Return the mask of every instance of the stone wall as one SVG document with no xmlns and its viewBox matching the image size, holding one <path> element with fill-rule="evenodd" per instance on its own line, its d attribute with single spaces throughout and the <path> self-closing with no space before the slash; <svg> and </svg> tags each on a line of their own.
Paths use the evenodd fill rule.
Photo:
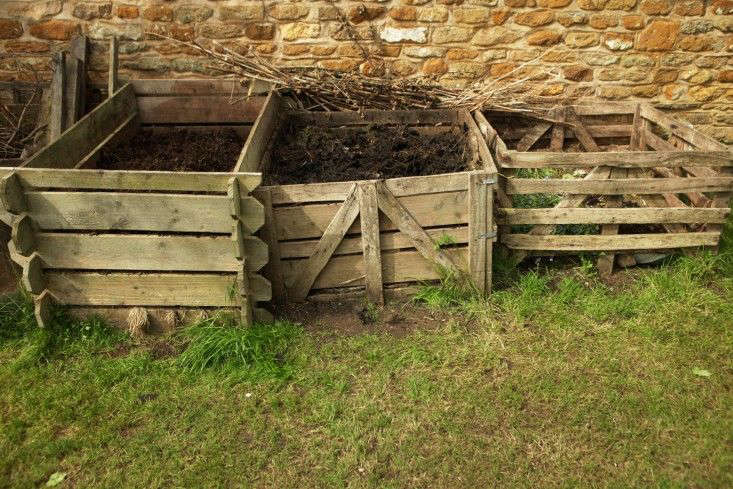
<svg viewBox="0 0 733 489">
<path fill-rule="evenodd" d="M 540 64 L 561 74 L 560 78 L 545 81 L 544 94 L 562 98 L 641 99 L 667 109 L 674 109 L 707 132 L 731 144 L 733 138 L 733 0 L 380 0 L 364 2 L 345 1 L 123 0 L 105 1 L 53 0 L 0 0 L 0 81 L 28 77 L 28 71 L 18 71 L 16 61 L 21 61 L 48 78 L 48 57 L 78 31 L 93 39 L 91 77 L 101 83 L 107 63 L 105 38 L 116 34 L 120 39 L 122 77 L 183 77 L 216 75 L 192 49 L 148 35 L 153 32 L 188 41 L 195 38 L 216 39 L 235 50 L 242 51 L 252 48 L 284 65 L 316 66 L 341 70 L 359 70 L 367 75 L 416 76 L 422 73 L 451 86 L 460 86 L 486 71 L 496 77 L 553 46 Z"/>
</svg>

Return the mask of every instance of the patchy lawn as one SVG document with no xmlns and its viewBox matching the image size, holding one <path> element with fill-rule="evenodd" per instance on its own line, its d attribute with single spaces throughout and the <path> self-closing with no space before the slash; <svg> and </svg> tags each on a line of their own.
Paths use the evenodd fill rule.
<svg viewBox="0 0 733 489">
<path fill-rule="evenodd" d="M 336 335 L 326 324 L 298 326 L 285 322 L 251 331 L 231 330 L 210 319 L 174 337 L 149 339 L 137 343 L 97 321 L 74 323 L 61 318 L 53 331 L 35 330 L 25 302 L 5 300 L 0 315 L 0 487 L 40 487 L 56 472 L 66 477 L 57 487 L 330 487 L 368 488 L 436 487 L 733 488 L 733 280 L 722 257 L 680 258 L 660 269 L 623 273 L 613 287 L 601 283 L 587 264 L 563 271 L 525 273 L 508 288 L 496 292 L 489 303 L 461 299 L 448 289 L 425 289 L 420 295 L 427 304 L 404 308 L 399 329 L 386 324 L 403 308 L 359 313 L 375 323 Z M 413 319 L 413 328 L 404 328 L 404 314 Z"/>
</svg>

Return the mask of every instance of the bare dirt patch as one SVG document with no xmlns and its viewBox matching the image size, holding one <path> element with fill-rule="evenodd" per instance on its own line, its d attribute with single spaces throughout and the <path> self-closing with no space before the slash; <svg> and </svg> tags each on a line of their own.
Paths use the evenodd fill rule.
<svg viewBox="0 0 733 489">
<path fill-rule="evenodd" d="M 393 302 L 381 307 L 373 306 L 365 306 L 363 302 L 355 301 L 343 301 L 292 303 L 285 305 L 278 311 L 281 318 L 300 324 L 308 331 L 327 334 L 336 337 L 347 335 L 352 336 L 367 333 L 386 333 L 398 337 L 403 337 L 417 330 L 435 330 L 442 326 L 450 317 L 450 313 L 425 308 L 408 301 Z"/>
<path fill-rule="evenodd" d="M 243 139 L 232 129 L 219 129 L 205 132 L 180 129 L 165 132 L 142 130 L 135 134 L 129 141 L 103 151 L 97 167 L 101 169 L 114 170 L 194 171 L 199 172 L 226 172 L 232 170 L 242 149 Z"/>
<path fill-rule="evenodd" d="M 452 131 L 430 134 L 405 126 L 372 125 L 359 130 L 318 126 L 287 125 L 281 132 L 273 150 L 270 171 L 266 178 L 266 184 L 282 184 L 328 182 L 389 178 L 466 171 L 468 152 L 465 135 Z"/>
</svg>

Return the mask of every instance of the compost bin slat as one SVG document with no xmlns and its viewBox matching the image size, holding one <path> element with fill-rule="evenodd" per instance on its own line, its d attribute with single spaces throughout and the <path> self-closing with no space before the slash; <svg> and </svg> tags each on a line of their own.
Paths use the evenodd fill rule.
<svg viewBox="0 0 733 489">
<path fill-rule="evenodd" d="M 238 262 L 233 255 L 233 245 L 229 236 L 212 237 L 129 235 L 100 235 L 57 233 L 41 233 L 37 236 L 38 244 L 38 252 L 43 259 L 46 268 L 100 270 L 187 271 L 236 272 L 238 268 Z M 245 237 L 245 249 L 250 269 L 255 272 L 267 263 L 267 246 L 259 239 L 252 237 Z"/>
<path fill-rule="evenodd" d="M 141 124 L 178 124 L 211 123 L 225 124 L 230 123 L 251 123 L 258 117 L 262 104 L 262 97 L 247 98 L 215 95 L 209 96 L 199 95 L 195 96 L 160 96 L 138 97 L 137 103 Z"/>
<path fill-rule="evenodd" d="M 527 250 L 551 250 L 596 251 L 664 249 L 687 247 L 710 246 L 716 246 L 720 234 L 716 232 L 699 232 L 697 233 L 631 234 L 602 236 L 598 235 L 544 235 L 510 234 L 501 236 L 501 242 L 511 248 Z"/>
<path fill-rule="evenodd" d="M 226 193 L 228 179 L 235 177 L 246 190 L 250 192 L 260 184 L 262 178 L 260 173 L 220 173 L 140 171 L 86 169 L 82 170 L 63 169 L 19 168 L 0 168 L 0 178 L 12 173 L 17 174 L 26 190 L 42 188 L 98 190 L 162 191 L 167 192 L 213 192 Z"/>
<path fill-rule="evenodd" d="M 435 194 L 406 196 L 397 198 L 412 214 L 421 226 L 426 227 L 442 226 L 463 224 L 467 224 L 466 191 Z M 314 204 L 310 205 L 274 208 L 274 213 L 277 226 L 277 235 L 279 240 L 293 240 L 318 237 L 322 234 L 340 206 L 339 204 Z M 385 231 L 397 229 L 395 225 L 386 219 L 380 219 L 380 230 Z M 360 224 L 357 222 L 349 229 L 348 234 L 360 233 Z"/>
<path fill-rule="evenodd" d="M 496 222 L 500 224 L 516 225 L 525 224 L 640 224 L 665 223 L 723 223 L 730 211 L 726 208 L 580 208 L 517 209 L 513 208 L 502 208 L 497 210 Z"/>
<path fill-rule="evenodd" d="M 580 167 L 603 166 L 628 168 L 653 167 L 705 166 L 709 167 L 724 166 L 733 166 L 733 154 L 725 151 L 630 152 L 618 153 L 609 152 L 567 153 L 535 152 L 525 153 L 509 151 L 509 161 L 503 161 L 502 166 L 510 168 Z"/>
<path fill-rule="evenodd" d="M 299 184 L 263 187 L 271 192 L 273 205 L 299 203 L 303 204 L 313 202 L 340 201 L 344 200 L 352 182 L 329 182 L 327 183 Z M 467 172 L 444 174 L 389 179 L 385 181 L 385 185 L 395 196 L 400 197 L 457 191 L 466 189 Z"/>
<path fill-rule="evenodd" d="M 390 284 L 434 280 L 441 279 L 440 274 L 435 265 L 429 262 L 417 251 L 382 252 L 382 270 L 383 282 L 385 286 Z M 350 286 L 363 286 L 365 274 L 363 255 L 333 256 L 328 262 L 314 283 L 312 289 L 324 289 Z M 286 284 L 294 278 L 302 264 L 303 260 L 284 260 L 283 265 Z M 445 250 L 451 257 L 465 268 L 468 252 L 466 248 L 451 250 Z"/>
<path fill-rule="evenodd" d="M 34 220 L 43 230 L 110 230 L 215 233 L 230 233 L 232 228 L 231 218 L 229 214 L 230 201 L 224 196 L 195 195 L 110 193 L 88 192 L 41 192 L 26 192 L 29 208 Z M 241 198 L 245 225 L 250 229 L 259 229 L 264 221 L 264 212 L 261 204 L 252 197 Z"/>
<path fill-rule="evenodd" d="M 506 180 L 506 189 L 508 194 L 559 193 L 587 194 L 592 195 L 611 195 L 634 194 L 680 193 L 693 191 L 700 192 L 720 192 L 733 190 L 733 177 L 706 177 L 700 178 L 690 177 L 688 178 L 641 178 L 602 180 L 510 178 Z"/>
<path fill-rule="evenodd" d="M 715 151 L 728 151 L 727 146 L 703 134 L 696 130 L 689 124 L 685 124 L 658 110 L 646 104 L 642 104 L 640 115 L 652 122 L 657 123 L 677 136 L 692 144 L 700 149 Z"/>
<path fill-rule="evenodd" d="M 156 306 L 177 306 L 181 305 L 194 306 L 229 307 L 237 306 L 237 300 L 231 292 L 236 279 L 236 274 L 162 274 L 103 273 L 47 271 L 45 275 L 48 286 L 62 303 L 72 305 L 107 306 L 121 305 Z M 251 285 L 251 294 L 255 300 L 265 301 L 270 299 L 269 283 L 256 278 Z"/>
</svg>

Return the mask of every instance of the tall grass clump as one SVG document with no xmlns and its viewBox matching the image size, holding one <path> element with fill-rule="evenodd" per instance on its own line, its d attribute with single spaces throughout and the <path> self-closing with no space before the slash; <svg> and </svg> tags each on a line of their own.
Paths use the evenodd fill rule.
<svg viewBox="0 0 733 489">
<path fill-rule="evenodd" d="M 254 378 L 268 377 L 283 380 L 292 376 L 293 367 L 289 354 L 289 350 L 302 331 L 301 327 L 292 323 L 279 321 L 269 324 L 256 324 L 250 327 L 242 327 L 233 316 L 226 315 L 218 315 L 201 320 L 180 332 L 188 344 L 178 359 L 180 366 L 189 373 L 199 373 L 209 370 L 221 370 Z"/>
<path fill-rule="evenodd" d="M 441 267 L 439 273 L 441 278 L 439 284 L 435 284 L 423 283 L 413 298 L 416 302 L 423 303 L 430 307 L 439 308 L 451 308 L 465 305 L 467 303 L 477 300 L 480 296 L 479 292 L 468 275 L 464 273 L 452 271 Z"/>
</svg>

